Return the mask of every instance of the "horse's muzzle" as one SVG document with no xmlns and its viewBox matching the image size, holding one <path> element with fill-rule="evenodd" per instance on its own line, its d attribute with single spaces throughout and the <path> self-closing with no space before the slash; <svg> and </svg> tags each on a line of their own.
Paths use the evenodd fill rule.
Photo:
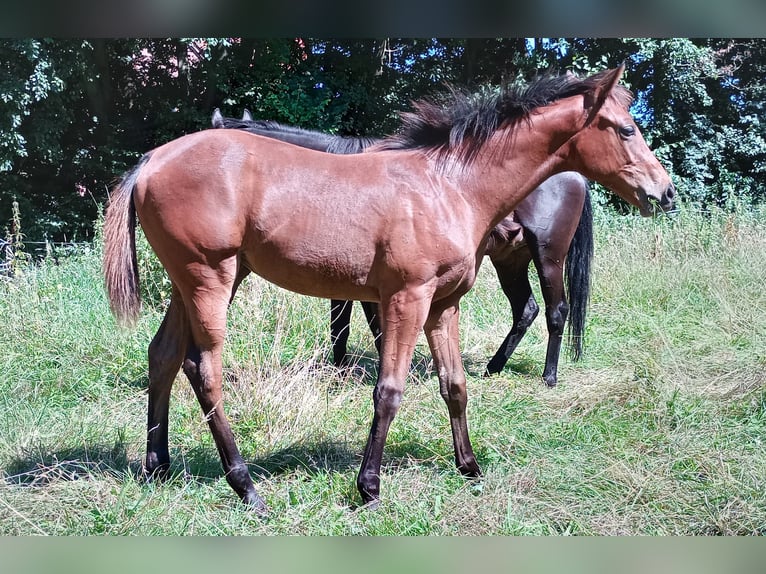
<svg viewBox="0 0 766 574">
<path fill-rule="evenodd" d="M 674 184 L 670 183 L 659 199 L 653 196 L 645 196 L 644 200 L 641 204 L 640 210 L 642 217 L 658 215 L 660 213 L 667 213 L 675 210 L 675 202 L 676 192 Z"/>
<path fill-rule="evenodd" d="M 674 186 L 671 181 L 668 187 L 665 191 L 662 196 L 659 204 L 662 211 L 667 212 L 673 210 L 675 206 L 676 191 Z"/>
</svg>

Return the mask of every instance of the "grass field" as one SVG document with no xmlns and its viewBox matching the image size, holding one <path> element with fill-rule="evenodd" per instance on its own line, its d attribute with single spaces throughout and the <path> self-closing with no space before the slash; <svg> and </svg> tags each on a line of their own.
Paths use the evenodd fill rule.
<svg viewBox="0 0 766 574">
<path fill-rule="evenodd" d="M 119 331 L 108 311 L 101 284 L 99 249 L 28 268 L 14 279 L 0 279 L 0 319 L 3 331 L 0 359 L 0 535 L 250 535 L 607 535 L 766 534 L 766 374 L 766 212 L 743 211 L 702 215 L 689 209 L 673 219 L 649 220 L 598 210 L 596 214 L 596 258 L 584 360 L 576 364 L 562 359 L 558 388 L 548 389 L 541 382 L 546 333 L 540 316 L 502 374 L 487 379 L 479 376 L 509 327 L 510 312 L 489 264 L 483 267 L 475 288 L 463 300 L 461 320 L 462 351 L 468 375 L 468 415 L 472 441 L 485 476 L 479 485 L 464 481 L 454 467 L 448 419 L 423 336 L 416 351 L 401 410 L 392 425 L 384 457 L 381 507 L 376 511 L 359 510 L 355 479 L 372 415 L 375 354 L 360 308 L 355 308 L 350 347 L 359 356 L 356 371 L 343 375 L 329 365 L 329 302 L 287 293 L 253 276 L 245 282 L 231 310 L 225 360 L 227 411 L 258 490 L 272 509 L 267 519 L 249 514 L 225 482 L 212 438 L 187 381 L 179 374 L 172 396 L 170 440 L 173 478 L 164 484 L 145 484 L 140 477 L 146 425 L 146 347 L 161 319 L 161 303 L 146 306 L 137 330 Z M 157 272 L 145 273 L 151 300 L 160 300 L 165 286 Z M 143 251 L 144 272 L 151 266 Z"/>
</svg>

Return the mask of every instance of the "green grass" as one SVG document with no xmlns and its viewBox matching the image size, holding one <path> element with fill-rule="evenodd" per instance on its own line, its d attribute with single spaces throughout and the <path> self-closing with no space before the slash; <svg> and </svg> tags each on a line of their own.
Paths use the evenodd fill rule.
<svg viewBox="0 0 766 574">
<path fill-rule="evenodd" d="M 464 298 L 461 319 L 462 349 L 468 375 L 468 413 L 472 442 L 485 475 L 480 485 L 464 481 L 454 468 L 449 422 L 423 337 L 419 343 L 400 412 L 391 427 L 384 458 L 381 507 L 376 511 L 359 510 L 355 479 L 371 418 L 376 355 L 359 307 L 354 312 L 350 349 L 358 355 L 358 370 L 344 376 L 329 365 L 329 303 L 285 292 L 253 276 L 245 282 L 231 310 L 225 361 L 227 411 L 258 490 L 272 509 L 268 518 L 261 520 L 243 508 L 224 480 L 214 443 L 187 381 L 179 374 L 171 402 L 172 479 L 163 484 L 145 484 L 140 478 L 146 423 L 146 346 L 159 324 L 166 285 L 142 254 L 148 304 L 135 331 L 120 331 L 110 316 L 101 285 L 99 253 L 92 252 L 27 268 L 20 277 L 0 279 L 0 318 L 4 326 L 0 376 L 0 534 L 215 535 L 262 534 L 347 535 L 460 535 L 763 534 L 766 530 L 766 456 L 766 375 L 766 214 L 752 212 L 700 214 L 687 210 L 674 219 L 646 220 L 598 211 L 595 267 L 584 360 L 575 364 L 562 359 L 558 388 L 548 389 L 540 382 L 547 334 L 540 316 L 503 373 L 485 380 L 479 375 L 509 328 L 510 311 L 489 264 L 482 268 L 476 287 Z"/>
</svg>

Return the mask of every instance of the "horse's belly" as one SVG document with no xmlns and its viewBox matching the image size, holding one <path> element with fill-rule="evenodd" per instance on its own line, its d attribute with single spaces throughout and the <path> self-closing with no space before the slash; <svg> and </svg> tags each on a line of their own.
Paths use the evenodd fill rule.
<svg viewBox="0 0 766 574">
<path fill-rule="evenodd" d="M 365 257 L 351 250 L 327 253 L 321 253 L 307 245 L 292 244 L 278 245 L 266 242 L 246 250 L 243 255 L 246 264 L 250 270 L 267 280 L 283 288 L 306 295 L 327 298 L 377 301 L 379 292 L 370 283 L 370 265 Z"/>
</svg>

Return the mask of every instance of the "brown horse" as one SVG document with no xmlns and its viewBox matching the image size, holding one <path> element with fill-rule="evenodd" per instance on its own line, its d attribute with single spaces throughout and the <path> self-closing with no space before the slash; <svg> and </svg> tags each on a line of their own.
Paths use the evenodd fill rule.
<svg viewBox="0 0 766 574">
<path fill-rule="evenodd" d="M 542 77 L 524 87 L 510 86 L 495 94 L 452 94 L 450 102 L 419 101 L 403 119 L 402 131 L 366 154 L 347 155 L 321 153 L 238 130 L 206 130 L 180 137 L 145 154 L 112 191 L 104 228 L 104 272 L 111 309 L 122 322 L 134 322 L 140 310 L 134 224 L 137 214 L 145 235 L 172 280 L 171 301 L 163 321 L 149 348 L 148 430 L 145 472 L 162 477 L 169 471 L 168 404 L 172 382 L 180 366 L 188 377 L 211 429 L 228 483 L 246 504 L 265 512 L 223 410 L 222 357 L 228 305 L 242 279 L 251 271 L 284 288 L 316 297 L 379 302 L 383 330 L 379 374 L 373 393 L 374 414 L 356 485 L 364 502 L 371 506 L 378 505 L 382 456 L 389 427 L 399 407 L 418 334 L 423 328 L 433 357 L 442 396 L 448 408 L 457 468 L 467 478 L 482 475 L 468 435 L 466 381 L 459 346 L 459 299 L 472 287 L 492 229 L 533 189 L 556 172 L 574 170 L 606 186 L 648 215 L 673 206 L 675 192 L 669 176 L 649 149 L 627 110 L 632 96 L 619 83 L 623 67 L 580 79 L 570 75 Z"/>
<path fill-rule="evenodd" d="M 565 323 L 569 320 L 569 346 L 572 358 L 580 359 L 590 286 L 590 268 L 593 252 L 592 213 L 587 180 L 575 172 L 562 172 L 552 176 L 521 201 L 511 214 L 500 222 L 490 233 L 486 255 L 490 258 L 502 289 L 511 306 L 513 322 L 508 334 L 486 367 L 485 375 L 500 373 L 539 311 L 528 277 L 528 267 L 533 261 L 537 271 L 544 300 L 548 339 L 543 379 L 549 387 L 557 385 L 557 370 Z M 372 138 L 338 136 L 282 124 L 271 120 L 254 120 L 247 109 L 241 119 L 225 117 L 216 108 L 211 121 L 213 128 L 243 129 L 249 132 L 324 152 L 344 154 L 360 153 L 380 141 Z M 335 366 L 341 367 L 350 363 L 347 351 L 352 305 L 351 301 L 331 300 L 330 335 Z M 362 301 L 362 307 L 379 353 L 381 332 L 376 303 Z"/>
</svg>

